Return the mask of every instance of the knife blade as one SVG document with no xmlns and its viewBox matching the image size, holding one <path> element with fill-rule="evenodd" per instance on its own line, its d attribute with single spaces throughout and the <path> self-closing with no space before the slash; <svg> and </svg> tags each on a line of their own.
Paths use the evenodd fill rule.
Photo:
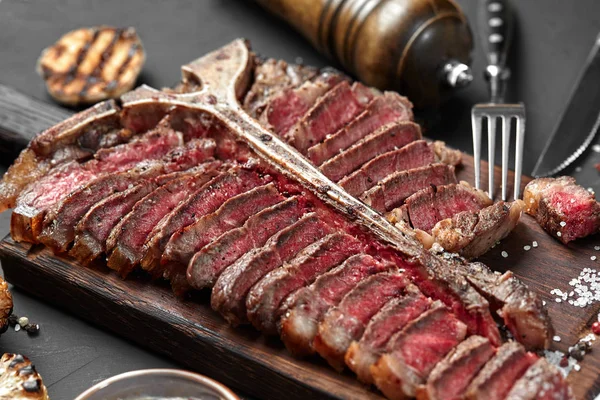
<svg viewBox="0 0 600 400">
<path fill-rule="evenodd" d="M 552 176 L 562 171 L 574 162 L 589 146 L 593 142 L 600 124 L 600 35 L 599 33 L 588 56 L 583 69 L 569 98 L 567 105 L 561 115 L 555 128 L 537 162 L 532 173 L 534 177 Z"/>
</svg>

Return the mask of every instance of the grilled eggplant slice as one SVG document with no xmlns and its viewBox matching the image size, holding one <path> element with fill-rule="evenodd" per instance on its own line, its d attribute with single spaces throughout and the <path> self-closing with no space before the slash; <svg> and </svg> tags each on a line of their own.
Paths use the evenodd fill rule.
<svg viewBox="0 0 600 400">
<path fill-rule="evenodd" d="M 45 400 L 49 399 L 46 388 L 43 383 L 41 377 L 37 372 L 34 366 L 27 357 L 17 354 L 10 354 L 8 353 L 3 355 L 0 361 L 0 400 Z"/>
<path fill-rule="evenodd" d="M 119 28 L 103 26 L 73 30 L 64 35 L 54 44 L 43 51 L 38 61 L 38 73 L 44 78 L 48 90 L 54 99 L 68 105 L 91 104 L 111 98 L 116 98 L 126 92 L 131 90 L 134 85 L 145 60 L 145 53 L 140 40 L 134 28 Z"/>
</svg>

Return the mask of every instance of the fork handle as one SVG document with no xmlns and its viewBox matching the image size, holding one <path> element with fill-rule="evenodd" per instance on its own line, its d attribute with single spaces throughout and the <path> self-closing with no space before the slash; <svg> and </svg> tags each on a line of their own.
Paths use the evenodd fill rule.
<svg viewBox="0 0 600 400">
<path fill-rule="evenodd" d="M 506 64 L 507 55 L 512 37 L 512 30 L 513 20 L 512 11 L 507 0 L 481 0 L 480 4 L 478 24 L 480 39 L 487 54 L 488 64 L 485 73 L 486 79 L 490 82 L 491 102 L 496 104 L 504 101 L 505 81 L 510 77 L 510 71 Z"/>
</svg>

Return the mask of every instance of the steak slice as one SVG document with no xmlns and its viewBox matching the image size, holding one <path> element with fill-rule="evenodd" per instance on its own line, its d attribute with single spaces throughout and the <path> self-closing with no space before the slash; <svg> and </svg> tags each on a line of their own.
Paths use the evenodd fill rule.
<svg viewBox="0 0 600 400">
<path fill-rule="evenodd" d="M 498 400 L 505 399 L 515 382 L 524 375 L 528 368 L 536 362 L 538 358 L 535 354 L 526 352 L 522 345 L 515 342 L 510 342 L 501 346 L 494 357 L 488 361 L 476 377 L 470 384 L 466 392 L 466 399 L 471 400 L 481 399 L 492 400 Z"/>
<path fill-rule="evenodd" d="M 449 218 L 458 213 L 465 211 L 476 212 L 492 204 L 492 202 L 485 192 L 473 188 L 464 182 L 460 184 L 452 184 L 440 186 L 433 186 L 423 189 L 407 198 L 401 212 L 405 220 L 410 221 L 411 227 L 430 233 L 436 223 L 444 219 Z"/>
<path fill-rule="evenodd" d="M 416 140 L 421 139 L 421 131 L 419 126 L 413 122 L 405 121 L 399 121 L 382 127 L 373 133 L 368 135 L 350 147 L 321 165 L 320 170 L 330 179 L 337 182 L 347 175 L 359 168 L 366 162 L 382 154 L 402 147 Z"/>
<path fill-rule="evenodd" d="M 296 222 L 306 211 L 302 198 L 292 197 L 280 203 L 265 209 L 248 219 L 243 226 L 229 231 L 204 247 L 192 257 L 189 263 L 187 273 L 188 282 L 196 289 L 201 289 L 207 287 L 212 287 L 223 270 L 236 261 L 240 257 L 253 249 L 264 246 L 268 239 L 284 228 L 289 226 Z"/>
<path fill-rule="evenodd" d="M 505 400 L 574 400 L 575 398 L 570 387 L 564 378 L 561 372 L 554 367 L 545 358 L 539 358 L 526 372 L 521 378 L 517 380 L 507 396 Z"/>
<path fill-rule="evenodd" d="M 318 331 L 318 325 L 327 311 L 332 307 L 338 305 L 342 298 L 360 282 L 370 276 L 388 269 L 389 265 L 380 263 L 371 256 L 364 254 L 360 254 L 351 257 L 339 266 L 321 275 L 311 285 L 299 290 L 286 299 L 281 308 L 282 317 L 279 323 L 281 338 L 289 351 L 296 356 L 308 355 L 314 353 L 312 343 Z"/>
<path fill-rule="evenodd" d="M 164 157 L 169 151 L 182 144 L 181 135 L 172 130 L 159 127 L 128 143 L 113 147 L 109 149 L 102 149 L 95 154 L 95 159 L 82 164 L 73 161 L 53 170 L 48 174 L 28 186 L 21 194 L 17 200 L 17 206 L 11 215 L 11 235 L 15 241 L 24 241 L 38 243 L 37 236 L 41 233 L 43 220 L 48 210 L 73 192 L 77 190 L 104 174 L 128 170 L 141 161 Z"/>
<path fill-rule="evenodd" d="M 542 178 L 531 181 L 525 188 L 523 196 L 526 207 L 526 212 L 534 217 L 543 229 L 547 231 L 550 235 L 564 243 L 596 233 L 600 230 L 600 205 L 595 199 L 595 195 L 577 184 L 573 177 L 560 177 L 558 178 Z"/>
<path fill-rule="evenodd" d="M 415 397 L 417 387 L 425 382 L 434 366 L 459 343 L 465 338 L 467 331 L 466 326 L 455 317 L 448 308 L 439 302 L 435 302 L 430 309 L 411 322 L 391 339 L 388 345 L 388 352 L 380 357 L 376 364 L 371 367 L 371 372 L 376 385 L 389 399 L 402 399 Z"/>
<path fill-rule="evenodd" d="M 161 263 L 164 267 L 164 277 L 170 280 L 173 287 L 188 287 L 186 272 L 188 264 L 192 256 L 203 247 L 228 231 L 243 225 L 248 218 L 264 209 L 284 200 L 284 196 L 280 195 L 272 182 L 233 197 L 229 199 L 213 213 L 204 216 L 185 228 L 174 233 L 169 240 L 162 257 Z"/>
<path fill-rule="evenodd" d="M 372 318 L 360 340 L 352 342 L 345 356 L 346 365 L 355 373 L 360 381 L 366 384 L 374 384 L 370 369 L 384 352 L 391 337 L 396 333 L 400 331 L 410 322 L 429 309 L 433 301 L 426 297 L 414 285 L 408 284 L 405 296 L 392 299 Z"/>
<path fill-rule="evenodd" d="M 257 172 L 250 170 L 235 167 L 215 177 L 183 201 L 160 222 L 149 235 L 149 239 L 144 246 L 144 255 L 141 261 L 142 268 L 147 271 L 155 278 L 161 277 L 165 271 L 160 262 L 165 248 L 169 240 L 174 233 L 190 225 L 203 216 L 213 212 L 228 199 L 234 196 L 266 183 L 266 179 L 259 176 Z"/>
<path fill-rule="evenodd" d="M 244 107 L 250 115 L 256 118 L 260 115 L 265 105 L 272 96 L 289 87 L 294 87 L 299 85 L 316 75 L 318 71 L 314 68 L 300 65 L 290 65 L 283 60 L 269 59 L 255 67 L 254 74 L 254 81 L 250 89 L 244 99 Z"/>
<path fill-rule="evenodd" d="M 382 154 L 365 163 L 362 167 L 339 181 L 338 184 L 346 190 L 351 195 L 357 197 L 371 188 L 386 177 L 398 172 L 415 168 L 426 166 L 435 162 L 435 155 L 425 140 L 418 140 L 407 145 L 399 149 Z"/>
<path fill-rule="evenodd" d="M 263 277 L 250 291 L 246 299 L 247 316 L 251 323 L 259 330 L 268 334 L 276 334 L 278 321 L 284 311 L 279 308 L 282 302 L 293 292 L 313 282 L 318 276 L 339 264 L 351 256 L 362 251 L 364 245 L 352 236 L 338 232 L 327 236 L 304 249 L 292 260 L 283 266 L 272 271 Z"/>
<path fill-rule="evenodd" d="M 457 253 L 468 259 L 476 258 L 485 253 L 497 242 L 505 238 L 516 227 L 525 204 L 520 200 L 511 203 L 499 202 L 485 208 L 477 212 L 460 212 L 452 217 L 439 221 L 432 230 L 432 235 L 424 234 L 418 236 L 421 241 L 428 249 L 436 242 L 447 251 Z"/>
<path fill-rule="evenodd" d="M 427 190 L 439 185 L 445 185 L 457 182 L 454 167 L 444 164 L 438 163 L 427 166 L 396 172 L 385 178 L 376 185 L 364 193 L 360 198 L 364 202 L 377 211 L 382 213 L 393 209 L 402 205 L 404 201 L 420 190 Z"/>
<path fill-rule="evenodd" d="M 297 88 L 289 88 L 284 90 L 279 94 L 273 96 L 265 107 L 260 117 L 260 122 L 267 127 L 279 135 L 287 133 L 313 105 L 317 100 L 321 96 L 331 89 L 332 85 L 340 82 L 329 82 L 326 76 L 320 76 L 313 81 L 307 81 Z"/>
<path fill-rule="evenodd" d="M 360 102 L 347 81 L 343 81 L 335 86 L 317 101 L 314 105 L 295 126 L 285 135 L 288 139 L 291 145 L 298 149 L 301 153 L 306 154 L 306 150 L 313 145 L 319 143 L 328 135 L 334 133 L 356 117 L 365 107 Z"/>
<path fill-rule="evenodd" d="M 320 220 L 316 213 L 309 213 L 293 224 L 282 230 L 270 239 L 265 246 L 248 253 L 223 271 L 213 288 L 211 299 L 211 305 L 214 310 L 220 312 L 229 323 L 234 326 L 248 322 L 246 311 L 246 297 L 251 288 L 264 276 L 269 272 L 290 260 L 303 249 L 331 232 L 331 228 L 322 222 Z"/>
<path fill-rule="evenodd" d="M 365 279 L 344 296 L 339 305 L 329 310 L 325 315 L 318 328 L 318 332 L 313 342 L 314 349 L 336 370 L 342 371 L 345 365 L 344 358 L 346 352 L 353 341 L 360 339 L 369 321 L 390 299 L 402 295 L 408 282 L 404 274 L 396 271 L 383 272 Z"/>
<path fill-rule="evenodd" d="M 417 391 L 417 398 L 425 400 L 456 400 L 463 399 L 466 391 L 470 383 L 483 367 L 486 362 L 495 355 L 495 350 L 488 339 L 475 335 L 468 338 L 456 347 L 441 361 L 435 366 L 430 375 L 425 386 L 420 387 Z"/>
<path fill-rule="evenodd" d="M 218 174 L 219 162 L 210 162 L 193 169 L 192 173 L 173 180 L 160 187 L 138 202 L 128 214 L 120 220 L 112 230 L 107 240 L 106 245 L 108 257 L 107 263 L 108 267 L 119 272 L 122 277 L 126 277 L 139 263 L 144 254 L 143 247 L 152 231 L 162 219 L 172 211 L 178 204 L 200 188 Z"/>
<path fill-rule="evenodd" d="M 129 213 L 136 203 L 158 187 L 157 183 L 153 180 L 146 180 L 122 192 L 115 193 L 100 201 L 89 210 L 79 222 L 75 229 L 75 240 L 73 246 L 69 252 L 70 255 L 78 260 L 82 265 L 88 265 L 103 253 L 106 249 L 105 242 L 113 228 L 119 221 L 124 216 Z"/>
<path fill-rule="evenodd" d="M 405 98 L 393 92 L 386 92 L 381 96 L 375 97 L 368 105 L 366 109 L 359 116 L 346 126 L 340 129 L 327 138 L 321 143 L 317 143 L 308 149 L 307 156 L 317 166 L 328 160 L 369 134 L 383 126 L 396 121 L 413 119 L 412 108 L 412 104 Z"/>
</svg>

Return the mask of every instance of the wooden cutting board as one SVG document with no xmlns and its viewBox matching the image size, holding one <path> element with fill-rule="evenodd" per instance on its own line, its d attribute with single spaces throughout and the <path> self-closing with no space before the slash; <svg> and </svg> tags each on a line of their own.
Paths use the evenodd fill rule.
<svg viewBox="0 0 600 400">
<path fill-rule="evenodd" d="M 209 307 L 209 293 L 202 292 L 185 301 L 175 298 L 167 286 L 148 282 L 142 275 L 123 281 L 101 264 L 91 268 L 83 268 L 70 259 L 55 256 L 44 247 L 15 243 L 8 236 L 0 244 L 0 258 L 6 279 L 15 286 L 157 352 L 167 355 L 189 368 L 208 375 L 228 385 L 260 398 L 270 399 L 345 398 L 382 398 L 378 393 L 359 384 L 350 373 L 338 374 L 317 358 L 300 360 L 291 357 L 278 339 L 264 337 L 250 327 L 233 329 Z M 581 337 L 588 333 L 590 324 L 597 320 L 600 304 L 579 309 L 565 302 L 557 303 L 550 291 L 555 288 L 570 292 L 569 280 L 577 277 L 584 268 L 600 269 L 600 260 L 592 261 L 590 257 L 600 255 L 594 248 L 600 241 L 599 235 L 565 246 L 549 236 L 528 216 L 524 216 L 519 225 L 510 236 L 480 259 L 493 269 L 499 271 L 511 270 L 545 300 L 557 335 L 562 339 L 553 343 L 553 348 L 564 352 Z M 38 102 L 0 85 L 0 147 L 4 141 L 14 142 L 14 137 L 23 137 L 65 117 L 67 113 L 55 107 Z M 581 371 L 572 371 L 568 378 L 578 399 L 592 400 L 600 391 L 600 339 L 581 364 Z M 465 155 L 464 166 L 458 172 L 459 179 L 473 183 L 472 157 Z M 4 114 L 15 109 L 28 120 L 27 130 Z M 539 246 L 526 251 L 523 246 L 530 245 L 536 240 Z M 500 182 L 500 172 L 497 168 L 496 182 Z M 14 121 L 8 128 L 2 121 Z M 530 179 L 523 177 L 523 186 Z M 488 187 L 484 178 L 483 187 Z M 508 257 L 501 256 L 504 250 Z"/>
</svg>

